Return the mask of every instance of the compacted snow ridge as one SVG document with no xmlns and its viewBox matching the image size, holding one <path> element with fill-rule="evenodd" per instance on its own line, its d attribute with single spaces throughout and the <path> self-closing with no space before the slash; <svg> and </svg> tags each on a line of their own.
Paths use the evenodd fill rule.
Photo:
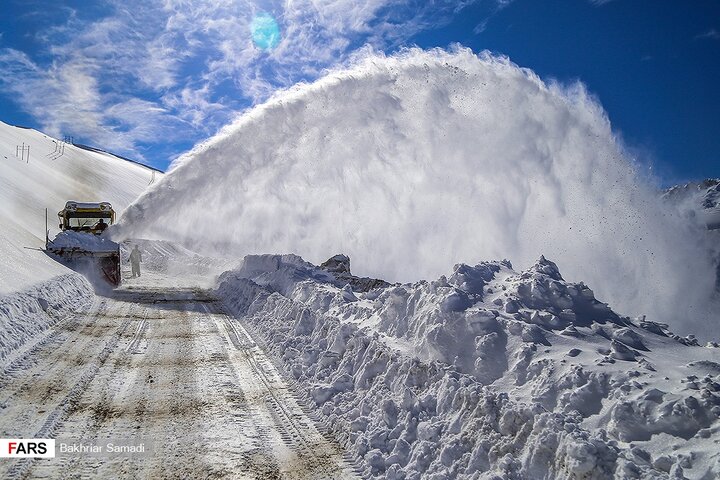
<svg viewBox="0 0 720 480">
<path fill-rule="evenodd" d="M 720 474 L 720 353 L 717 343 L 701 346 L 693 336 L 680 337 L 652 319 L 623 317 L 595 298 L 593 291 L 582 283 L 566 282 L 554 263 L 542 257 L 529 269 L 516 273 L 508 261 L 455 266 L 451 274 L 434 281 L 389 285 L 361 292 L 337 277 L 351 274 L 338 256 L 319 268 L 294 255 L 247 256 L 237 269 L 220 275 L 216 293 L 241 322 L 262 338 L 315 405 L 337 438 L 344 440 L 352 456 L 359 457 L 364 476 L 389 479 L 500 478 L 717 478 Z"/>
<path fill-rule="evenodd" d="M 92 304 L 94 297 L 94 291 L 89 282 L 81 275 L 77 273 L 61 275 L 22 291 L 0 297 L 0 360 L 5 360 L 7 356 L 26 343 L 40 338 L 42 333 L 62 319 L 84 311 Z"/>
</svg>

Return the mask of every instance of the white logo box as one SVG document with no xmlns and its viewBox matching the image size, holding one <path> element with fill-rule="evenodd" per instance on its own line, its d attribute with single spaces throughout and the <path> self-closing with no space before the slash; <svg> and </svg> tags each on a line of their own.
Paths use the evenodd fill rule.
<svg viewBox="0 0 720 480">
<path fill-rule="evenodd" d="M 0 439 L 0 458 L 55 458 L 55 439 Z"/>
</svg>

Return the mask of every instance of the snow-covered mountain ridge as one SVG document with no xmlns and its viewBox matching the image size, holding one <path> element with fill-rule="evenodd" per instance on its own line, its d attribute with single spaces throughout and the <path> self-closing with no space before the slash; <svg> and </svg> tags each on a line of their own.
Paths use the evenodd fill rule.
<svg viewBox="0 0 720 480">
<path fill-rule="evenodd" d="M 720 229 L 720 179 L 706 179 L 699 182 L 691 182 L 681 185 L 677 185 L 666 189 L 663 193 L 663 198 L 668 201 L 682 207 L 692 216 L 696 216 L 711 229 Z"/>
<path fill-rule="evenodd" d="M 720 183 L 720 178 L 709 178 L 698 182 L 690 182 L 680 185 L 675 185 L 665 190 L 662 194 L 667 198 L 676 198 L 696 194 L 703 198 L 702 205 L 705 208 L 709 208 L 716 207 L 720 201 L 717 194 Z"/>
<path fill-rule="evenodd" d="M 292 255 L 247 256 L 238 269 L 221 275 L 217 292 L 228 305 L 283 362 L 286 369 L 322 413 L 322 417 L 360 459 L 367 474 L 387 478 L 565 478 L 716 478 L 720 473 L 720 349 L 716 343 L 700 347 L 693 337 L 673 335 L 664 324 L 621 316 L 596 299 L 588 286 L 564 281 L 555 263 L 542 258 L 526 271 L 516 272 L 508 261 L 455 266 L 452 273 L 437 280 L 393 285 L 360 293 L 338 282 L 335 274 Z"/>
</svg>

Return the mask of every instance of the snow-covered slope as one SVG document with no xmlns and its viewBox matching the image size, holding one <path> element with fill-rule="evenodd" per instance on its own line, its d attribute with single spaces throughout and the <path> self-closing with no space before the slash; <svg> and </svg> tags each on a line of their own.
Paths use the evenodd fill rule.
<svg viewBox="0 0 720 480">
<path fill-rule="evenodd" d="M 38 250 L 45 247 L 45 209 L 47 208 L 51 239 L 58 230 L 57 212 L 62 209 L 68 200 L 87 201 L 109 201 L 117 211 L 122 211 L 146 189 L 153 179 L 162 175 L 148 168 L 108 154 L 90 151 L 68 144 L 58 146 L 57 140 L 35 130 L 17 127 L 0 122 L 0 265 L 0 295 L 24 289 L 57 275 L 71 272 Z M 17 146 L 29 148 L 29 161 L 26 153 L 16 157 Z M 57 153 L 60 146 L 64 154 Z"/>
<path fill-rule="evenodd" d="M 508 261 L 455 266 L 451 274 L 432 281 L 382 287 L 365 292 L 354 291 L 334 273 L 308 263 L 293 255 L 248 256 L 237 270 L 221 276 L 217 292 L 257 338 L 276 354 L 320 416 L 360 460 L 360 466 L 368 476 L 391 479 L 498 478 L 517 479 L 720 478 L 720 349 L 717 344 L 699 345 L 695 338 L 675 336 L 666 326 L 641 318 L 626 318 L 596 299 L 588 285 L 565 281 L 554 263 L 542 257 L 526 271 L 516 272 Z"/>
<path fill-rule="evenodd" d="M 392 57 L 370 56 L 348 70 L 333 72 L 315 83 L 294 88 L 247 112 L 231 127 L 185 156 L 174 170 L 126 211 L 121 221 L 122 236 L 180 241 L 199 253 L 232 253 L 239 257 L 249 253 L 293 252 L 318 263 L 337 250 L 350 254 L 363 274 L 397 282 L 438 277 L 450 264 L 508 257 L 524 269 L 542 254 L 555 259 L 570 280 L 591 282 L 602 297 L 618 310 L 667 323 L 685 334 L 716 329 L 718 307 L 710 305 L 715 283 L 715 260 L 704 227 L 680 214 L 638 175 L 601 106 L 579 84 L 568 87 L 547 83 L 506 59 L 462 49 L 450 52 L 411 49 Z"/>
</svg>

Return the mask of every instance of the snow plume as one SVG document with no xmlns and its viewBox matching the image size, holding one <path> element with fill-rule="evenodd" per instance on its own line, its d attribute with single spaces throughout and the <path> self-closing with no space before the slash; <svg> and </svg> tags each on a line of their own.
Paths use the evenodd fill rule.
<svg viewBox="0 0 720 480">
<path fill-rule="evenodd" d="M 586 281 L 617 311 L 671 324 L 678 332 L 691 332 L 712 321 L 710 302 L 715 273 L 701 230 L 659 200 L 653 188 L 642 182 L 613 133 L 605 111 L 580 83 L 569 86 L 547 83 L 504 58 L 459 48 L 452 51 L 411 49 L 390 57 L 369 53 L 345 70 L 332 72 L 313 84 L 296 86 L 249 111 L 215 137 L 179 159 L 172 172 L 136 202 L 122 218 L 119 235 L 184 241 L 191 248 L 234 255 L 293 251 L 316 263 L 338 252 L 349 253 L 356 273 L 398 281 L 435 278 L 455 262 L 473 263 L 483 259 L 508 258 L 523 269 L 543 254 L 557 263 L 570 281 Z"/>
</svg>

